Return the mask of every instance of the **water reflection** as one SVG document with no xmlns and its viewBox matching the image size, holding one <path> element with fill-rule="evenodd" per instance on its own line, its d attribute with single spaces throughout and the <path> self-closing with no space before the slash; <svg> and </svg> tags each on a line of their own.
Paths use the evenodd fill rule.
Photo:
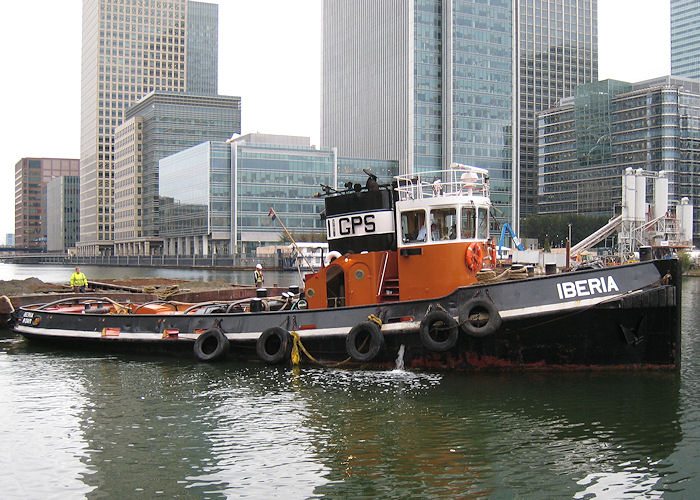
<svg viewBox="0 0 700 500">
<path fill-rule="evenodd" d="M 81 411 L 85 404 L 84 390 L 80 383 L 67 374 L 61 361 L 39 356 L 28 359 L 17 359 L 4 354 L 19 342 L 12 338 L 3 338 L 0 342 L 0 402 L 0 450 L 0 481 L 4 498 L 48 498 L 60 491 L 67 496 L 76 497 L 87 494 L 92 489 L 81 480 L 85 469 L 81 459 L 88 453 L 81 421 Z"/>
<path fill-rule="evenodd" d="M 697 497 L 700 468 L 699 364 L 693 353 L 700 352 L 699 279 L 685 289 L 683 363 L 681 373 L 639 373 L 459 375 L 396 370 L 384 371 L 275 367 L 229 364 L 208 365 L 181 359 L 75 354 L 26 343 L 11 336 L 0 340 L 0 415 L 1 483 L 7 497 L 129 497 L 133 496 L 204 497 L 451 497 Z"/>
<path fill-rule="evenodd" d="M 616 464 L 639 462 L 638 470 L 655 469 L 655 462 L 667 457 L 681 438 L 678 422 L 678 385 L 676 377 L 632 375 L 612 378 L 577 375 L 569 377 L 533 376 L 526 375 L 502 377 L 443 377 L 437 386 L 430 380 L 398 382 L 392 390 L 381 389 L 391 385 L 390 379 L 365 385 L 361 376 L 352 385 L 340 384 L 341 391 L 333 390 L 324 384 L 323 393 L 333 392 L 307 424 L 311 428 L 318 422 L 331 423 L 318 429 L 326 440 L 317 440 L 318 457 L 331 464 L 330 482 L 315 492 L 333 496 L 382 495 L 399 487 L 407 495 L 473 496 L 496 495 L 573 495 L 578 489 L 576 482 L 595 472 L 614 470 Z"/>
<path fill-rule="evenodd" d="M 50 448 L 39 455 L 53 457 L 62 466 L 47 473 L 49 478 L 76 483 L 69 488 L 91 497 L 130 494 L 207 497 L 282 496 L 290 498 L 375 496 L 452 496 L 575 495 L 614 477 L 629 492 L 655 482 L 665 473 L 661 465 L 682 440 L 678 409 L 678 377 L 669 374 L 557 375 L 458 376 L 400 371 L 365 371 L 275 368 L 252 365 L 206 365 L 188 361 L 117 357 L 83 357 L 55 352 L 49 357 L 22 347 L 2 357 L 17 364 L 30 355 L 36 368 L 29 370 L 32 382 L 15 383 L 12 397 L 22 414 L 5 416 L 11 421 L 26 421 L 25 435 L 40 427 L 50 414 Z M 27 458 L 15 475 L 36 478 L 35 462 Z M 47 400 L 35 383 L 53 387 Z M 66 458 L 51 455 L 68 449 Z M 26 399 L 16 393 L 24 389 Z"/>
</svg>

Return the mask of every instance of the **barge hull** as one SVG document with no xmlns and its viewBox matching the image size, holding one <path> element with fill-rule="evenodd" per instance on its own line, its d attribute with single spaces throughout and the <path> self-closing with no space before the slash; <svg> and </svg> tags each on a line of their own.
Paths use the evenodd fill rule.
<svg viewBox="0 0 700 500">
<path fill-rule="evenodd" d="M 680 333 L 681 275 L 678 260 L 661 260 L 628 265 L 497 283 L 489 283 L 460 288 L 442 298 L 332 309 L 195 315 L 109 315 L 81 314 L 22 309 L 16 312 L 14 330 L 32 341 L 42 341 L 61 346 L 113 352 L 174 353 L 192 356 L 195 341 L 202 332 L 218 328 L 228 341 L 225 359 L 260 360 L 255 347 L 263 332 L 274 327 L 297 334 L 299 341 L 314 361 L 302 353 L 301 362 L 382 368 L 393 368 L 402 345 L 405 368 L 467 371 L 480 370 L 680 369 Z M 443 351 L 429 348 L 421 338 L 421 323 L 434 311 L 443 311 L 455 320 L 459 330 L 455 343 Z M 372 320 L 381 322 L 382 346 L 370 360 L 358 360 L 348 355 L 347 338 L 353 327 Z M 481 335 L 466 328 L 465 308 L 476 301 L 491 304 L 499 317 L 498 327 Z M 289 362 L 286 352 L 281 362 Z"/>
</svg>

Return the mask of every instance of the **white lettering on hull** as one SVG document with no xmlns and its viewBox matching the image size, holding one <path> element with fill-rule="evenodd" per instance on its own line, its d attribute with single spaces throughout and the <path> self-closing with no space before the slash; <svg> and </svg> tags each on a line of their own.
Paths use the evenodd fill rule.
<svg viewBox="0 0 700 500">
<path fill-rule="evenodd" d="M 327 239 L 332 240 L 342 238 L 363 236 L 392 233 L 395 231 L 393 211 L 383 211 L 367 212 L 334 217 L 330 217 L 326 219 L 327 233 Z"/>
<path fill-rule="evenodd" d="M 611 275 L 598 278 L 590 278 L 568 282 L 556 283 L 559 299 L 567 299 L 590 296 L 598 294 L 603 294 L 615 291 L 619 292 L 619 288 L 613 277 Z"/>
</svg>

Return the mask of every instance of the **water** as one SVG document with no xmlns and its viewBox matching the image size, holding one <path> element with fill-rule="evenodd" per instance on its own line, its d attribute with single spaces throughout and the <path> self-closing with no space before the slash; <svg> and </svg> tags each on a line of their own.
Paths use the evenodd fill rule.
<svg viewBox="0 0 700 500">
<path fill-rule="evenodd" d="M 686 279 L 683 302 L 683 365 L 680 373 L 608 373 L 464 375 L 397 370 L 381 371 L 277 367 L 249 364 L 205 364 L 189 359 L 79 354 L 39 347 L 8 334 L 0 342 L 0 481 L 4 498 L 153 498 L 368 498 L 490 497 L 497 498 L 699 498 L 700 487 L 700 279 Z"/>
</svg>

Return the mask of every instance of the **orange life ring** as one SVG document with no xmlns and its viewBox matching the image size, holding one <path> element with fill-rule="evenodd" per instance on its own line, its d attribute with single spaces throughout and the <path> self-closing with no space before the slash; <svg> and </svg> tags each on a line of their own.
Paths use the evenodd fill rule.
<svg viewBox="0 0 700 500">
<path fill-rule="evenodd" d="M 474 271 L 480 269 L 483 261 L 483 246 L 476 242 L 471 242 L 473 243 L 469 244 L 466 250 L 466 264 L 469 269 Z"/>
</svg>

